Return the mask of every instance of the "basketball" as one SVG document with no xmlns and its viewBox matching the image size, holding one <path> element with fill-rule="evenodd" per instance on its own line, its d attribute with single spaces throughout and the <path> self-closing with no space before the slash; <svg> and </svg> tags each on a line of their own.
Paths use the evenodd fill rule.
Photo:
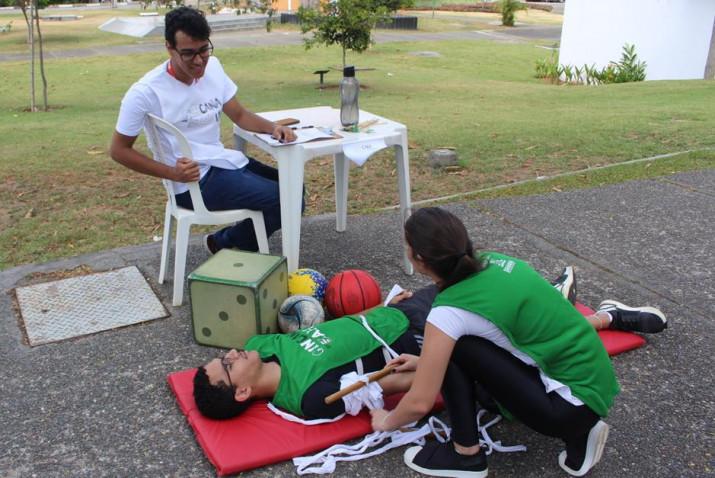
<svg viewBox="0 0 715 478">
<path fill-rule="evenodd" d="M 380 304 L 381 302 L 381 292 L 379 284 L 371 274 L 363 270 L 347 270 L 339 273 L 332 277 L 327 287 L 325 299 L 325 303 L 328 311 L 333 318 L 336 318 L 357 313 Z"/>
<path fill-rule="evenodd" d="M 311 296 L 301 295 L 295 295 L 289 297 L 284 301 L 279 310 L 278 322 L 280 330 L 284 333 L 290 333 L 300 329 L 304 329 L 320 323 L 324 321 L 324 312 L 322 306 L 318 300 Z"/>
<path fill-rule="evenodd" d="M 312 269 L 302 268 L 290 273 L 288 277 L 288 293 L 290 296 L 295 295 L 305 295 L 312 296 L 320 302 L 322 302 L 325 295 L 327 284 L 326 278 L 320 273 Z"/>
</svg>

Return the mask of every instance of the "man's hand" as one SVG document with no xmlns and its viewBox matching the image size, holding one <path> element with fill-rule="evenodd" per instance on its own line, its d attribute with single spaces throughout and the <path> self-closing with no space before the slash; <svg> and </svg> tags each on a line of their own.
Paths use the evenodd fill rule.
<svg viewBox="0 0 715 478">
<path fill-rule="evenodd" d="M 178 159 L 174 168 L 174 174 L 173 181 L 184 183 L 198 181 L 200 178 L 200 173 L 198 163 L 192 160 L 183 157 Z"/>
<path fill-rule="evenodd" d="M 414 355 L 410 354 L 401 354 L 401 355 L 389 361 L 385 366 L 395 366 L 394 372 L 406 372 L 415 371 L 417 367 L 419 356 Z"/>
<path fill-rule="evenodd" d="M 288 143 L 294 141 L 296 138 L 295 132 L 290 127 L 278 125 L 276 124 L 271 135 L 274 139 L 278 140 L 283 143 Z"/>
</svg>

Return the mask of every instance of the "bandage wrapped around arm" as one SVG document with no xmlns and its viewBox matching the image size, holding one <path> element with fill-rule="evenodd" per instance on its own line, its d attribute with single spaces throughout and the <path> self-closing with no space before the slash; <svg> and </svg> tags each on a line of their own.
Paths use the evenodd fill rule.
<svg viewBox="0 0 715 478">
<path fill-rule="evenodd" d="M 365 386 L 341 398 L 345 405 L 345 412 L 351 415 L 357 415 L 364 406 L 371 410 L 384 407 L 383 395 L 383 391 L 378 382 L 368 382 L 368 375 L 359 375 L 355 372 L 351 372 L 342 376 L 340 380 L 340 387 L 343 389 L 357 382 L 362 382 L 367 384 Z"/>
</svg>

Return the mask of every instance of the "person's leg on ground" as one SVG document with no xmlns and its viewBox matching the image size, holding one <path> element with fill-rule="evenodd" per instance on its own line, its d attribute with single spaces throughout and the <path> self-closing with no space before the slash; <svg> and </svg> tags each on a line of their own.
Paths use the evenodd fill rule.
<svg viewBox="0 0 715 478">
<path fill-rule="evenodd" d="M 408 467 L 421 473 L 436 476 L 469 476 L 477 478 L 486 476 L 488 472 L 486 453 L 479 445 L 479 438 L 476 423 L 477 409 L 474 382 L 459 366 L 451 362 L 446 370 L 442 388 L 442 394 L 452 426 L 451 440 L 445 443 L 429 442 L 423 447 L 412 447 L 405 452 L 404 460 Z"/>
<path fill-rule="evenodd" d="M 480 383 L 491 396 L 523 423 L 539 433 L 563 439 L 568 447 L 564 463 L 572 470 L 581 470 L 585 464 L 589 470 L 600 458 L 608 428 L 591 409 L 584 405 L 578 407 L 568 402 L 555 392 L 546 393 L 537 368 L 527 365 L 507 351 L 482 338 L 467 336 L 459 340 L 452 355 L 452 364 L 460 368 L 471 379 Z M 591 433 L 595 428 L 598 432 L 595 436 Z"/>
</svg>

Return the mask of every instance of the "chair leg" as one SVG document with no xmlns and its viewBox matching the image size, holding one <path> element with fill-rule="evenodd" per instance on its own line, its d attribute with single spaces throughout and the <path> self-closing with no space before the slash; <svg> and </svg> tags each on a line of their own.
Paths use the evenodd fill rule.
<svg viewBox="0 0 715 478">
<path fill-rule="evenodd" d="M 163 232 L 161 256 L 159 278 L 158 283 L 163 284 L 164 282 L 169 253 L 171 245 L 171 232 L 173 217 L 170 210 L 170 204 L 167 202 L 165 210 L 164 230 Z"/>
<path fill-rule="evenodd" d="M 176 230 L 175 260 L 174 271 L 173 298 L 172 306 L 180 306 L 183 302 L 183 293 L 185 269 L 186 263 L 190 230 L 191 222 L 178 220 Z"/>
<path fill-rule="evenodd" d="M 267 254 L 270 252 L 268 242 L 267 235 L 263 213 L 261 212 L 257 212 L 251 217 L 259 250 L 260 253 Z"/>
</svg>

